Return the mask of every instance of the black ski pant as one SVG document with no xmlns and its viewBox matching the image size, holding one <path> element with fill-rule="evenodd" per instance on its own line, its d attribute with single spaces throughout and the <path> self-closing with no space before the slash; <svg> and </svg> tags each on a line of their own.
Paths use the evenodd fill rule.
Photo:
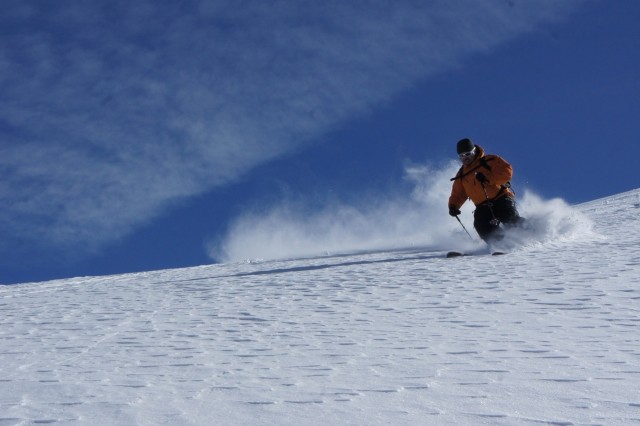
<svg viewBox="0 0 640 426">
<path fill-rule="evenodd" d="M 504 237 L 504 230 L 498 225 L 501 223 L 508 225 L 515 226 L 523 220 L 519 215 L 516 206 L 515 199 L 509 196 L 504 196 L 495 200 L 486 202 L 477 206 L 474 212 L 474 227 L 480 236 L 485 242 L 498 241 Z"/>
</svg>

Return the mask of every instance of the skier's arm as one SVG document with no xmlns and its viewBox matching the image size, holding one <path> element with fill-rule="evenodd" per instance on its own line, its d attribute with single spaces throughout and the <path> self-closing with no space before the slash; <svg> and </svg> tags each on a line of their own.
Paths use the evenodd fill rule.
<svg viewBox="0 0 640 426">
<path fill-rule="evenodd" d="M 457 209 L 460 209 L 463 204 L 465 203 L 468 198 L 465 190 L 461 180 L 456 178 L 452 187 L 452 191 L 449 200 L 449 206 L 453 206 Z"/>
</svg>

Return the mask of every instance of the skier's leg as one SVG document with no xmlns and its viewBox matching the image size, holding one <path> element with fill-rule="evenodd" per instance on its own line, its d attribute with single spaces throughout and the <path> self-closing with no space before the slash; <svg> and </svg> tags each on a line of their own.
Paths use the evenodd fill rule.
<svg viewBox="0 0 640 426">
<path fill-rule="evenodd" d="M 491 210 L 487 204 L 478 205 L 474 213 L 474 227 L 482 239 L 486 242 L 490 241 L 492 239 L 501 239 L 501 234 L 499 226 L 492 224 L 493 216 Z"/>
<path fill-rule="evenodd" d="M 495 201 L 493 205 L 493 209 L 495 216 L 499 219 L 501 223 L 512 226 L 517 226 L 521 224 L 524 220 L 519 214 L 517 210 L 515 200 L 509 196 L 505 196 Z"/>
</svg>

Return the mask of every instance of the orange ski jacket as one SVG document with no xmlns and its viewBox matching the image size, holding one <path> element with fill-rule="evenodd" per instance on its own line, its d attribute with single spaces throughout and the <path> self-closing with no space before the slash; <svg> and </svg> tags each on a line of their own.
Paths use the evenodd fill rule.
<svg viewBox="0 0 640 426">
<path fill-rule="evenodd" d="M 511 179 L 513 174 L 512 166 L 499 156 L 493 155 L 485 155 L 484 149 L 476 144 L 477 155 L 473 162 L 468 165 L 463 165 L 458 172 L 456 176 L 452 179 L 453 183 L 451 195 L 449 199 L 449 206 L 453 206 L 458 210 L 469 198 L 477 206 L 486 202 L 487 200 L 492 201 L 507 195 L 516 197 L 508 184 Z M 476 173 L 483 173 L 488 180 L 484 185 L 476 179 Z"/>
</svg>

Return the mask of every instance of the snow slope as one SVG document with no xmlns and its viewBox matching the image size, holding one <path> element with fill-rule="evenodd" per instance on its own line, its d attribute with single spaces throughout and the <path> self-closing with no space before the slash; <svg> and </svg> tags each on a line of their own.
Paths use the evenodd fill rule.
<svg viewBox="0 0 640 426">
<path fill-rule="evenodd" d="M 504 257 L 479 256 L 445 260 L 442 252 L 404 251 L 286 261 L 229 264 L 116 276 L 86 278 L 0 287 L 0 424 L 174 425 L 425 424 L 434 425 L 640 424 L 640 189 L 576 207 L 593 220 L 594 233 L 525 246 Z"/>
</svg>

